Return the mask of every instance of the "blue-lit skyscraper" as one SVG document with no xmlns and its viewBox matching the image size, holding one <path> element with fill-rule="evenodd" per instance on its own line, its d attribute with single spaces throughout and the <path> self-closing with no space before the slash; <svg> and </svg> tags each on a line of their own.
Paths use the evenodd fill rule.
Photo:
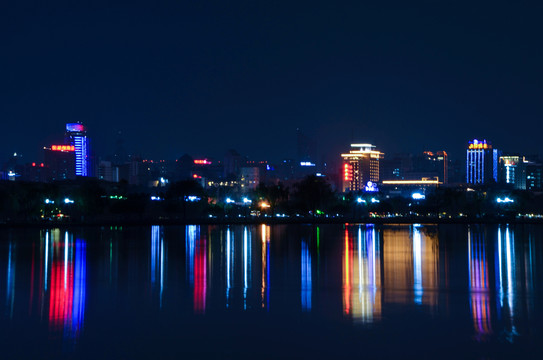
<svg viewBox="0 0 543 360">
<path fill-rule="evenodd" d="M 86 132 L 86 128 L 80 123 L 67 123 L 66 126 L 66 141 L 71 145 L 75 146 L 75 166 L 76 176 L 88 176 L 88 158 L 89 160 L 88 151 L 88 142 Z"/>
<path fill-rule="evenodd" d="M 487 184 L 499 181 L 498 180 L 498 166 L 499 152 L 497 149 L 493 149 L 491 144 L 485 140 L 480 141 L 475 139 L 469 142 L 469 145 L 467 150 L 466 171 L 466 182 L 469 184 Z"/>
</svg>

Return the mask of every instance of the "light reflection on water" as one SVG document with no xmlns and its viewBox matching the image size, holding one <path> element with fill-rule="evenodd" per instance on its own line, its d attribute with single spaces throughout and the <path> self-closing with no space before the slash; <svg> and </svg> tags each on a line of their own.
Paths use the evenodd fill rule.
<svg viewBox="0 0 543 360">
<path fill-rule="evenodd" d="M 114 319 L 120 309 L 135 317 L 143 312 L 162 311 L 173 318 L 184 318 L 195 315 L 212 319 L 228 312 L 251 313 L 297 314 L 324 321 L 343 322 L 364 325 L 386 323 L 402 313 L 425 314 L 454 323 L 461 329 L 461 320 L 472 323 L 470 336 L 475 342 L 504 341 L 512 343 L 535 330 L 529 319 L 540 313 L 541 255 L 541 229 L 509 226 L 455 226 L 444 228 L 428 225 L 375 226 L 354 224 L 341 226 L 331 225 L 308 226 L 294 225 L 152 227 L 134 230 L 43 230 L 19 237 L 15 229 L 0 241 L 1 297 L 5 303 L 1 326 L 6 332 L 11 324 L 25 325 L 36 322 L 46 325 L 46 334 L 34 326 L 37 335 L 54 342 L 60 339 L 65 349 L 85 338 L 86 319 L 91 319 L 88 314 L 106 314 Z M 109 308 L 99 301 L 88 302 L 89 291 L 97 298 L 106 296 L 114 302 Z M 147 302 L 149 294 L 154 301 Z"/>
<path fill-rule="evenodd" d="M 471 311 L 476 338 L 479 341 L 485 340 L 488 335 L 492 334 L 492 326 L 490 308 L 490 291 L 487 250 L 484 234 L 475 231 L 470 227 L 468 231 L 468 246 L 470 285 L 470 293 Z"/>
<path fill-rule="evenodd" d="M 344 296 L 343 300 L 344 308 L 344 314 L 351 317 L 355 322 L 370 323 L 379 318 L 381 314 L 381 283 L 380 260 L 379 246 L 376 232 L 373 226 L 367 225 L 352 229 L 345 228 L 344 266 L 343 269 L 344 273 L 343 280 Z"/>
</svg>

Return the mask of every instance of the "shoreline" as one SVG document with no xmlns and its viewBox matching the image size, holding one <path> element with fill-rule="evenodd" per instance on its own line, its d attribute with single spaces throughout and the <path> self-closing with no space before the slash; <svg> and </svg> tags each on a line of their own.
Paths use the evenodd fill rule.
<svg viewBox="0 0 543 360">
<path fill-rule="evenodd" d="M 412 224 L 430 224 L 434 225 L 449 224 L 539 224 L 543 224 L 543 219 L 493 218 L 480 218 L 472 219 L 468 218 L 458 219 L 444 219 L 424 217 L 412 218 L 301 218 L 259 218 L 197 218 L 175 219 L 146 218 L 136 219 L 115 219 L 105 220 L 46 222 L 23 221 L 19 222 L 8 222 L 0 223 L 0 229 L 21 228 L 60 228 L 83 227 L 124 226 L 150 226 L 154 225 L 169 226 L 196 225 L 257 225 L 261 224 L 272 225 L 302 224 L 311 225 L 340 224 L 371 224 L 382 225 L 403 224 L 407 225 Z"/>
</svg>

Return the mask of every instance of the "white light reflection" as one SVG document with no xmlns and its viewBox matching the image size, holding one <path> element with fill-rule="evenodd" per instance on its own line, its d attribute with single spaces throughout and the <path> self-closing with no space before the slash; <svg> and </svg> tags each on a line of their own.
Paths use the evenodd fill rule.
<svg viewBox="0 0 543 360">
<path fill-rule="evenodd" d="M 360 310 L 358 313 L 358 318 L 354 319 L 365 323 L 372 323 L 375 317 L 380 315 L 380 298 L 378 295 L 378 287 L 380 286 L 377 249 L 378 247 L 376 236 L 376 231 L 373 225 L 367 225 L 364 232 L 360 226 L 358 230 L 358 260 L 359 276 L 358 283 L 359 287 L 358 296 L 358 302 L 360 305 Z M 353 311 L 353 316 L 355 315 L 355 311 Z"/>
<path fill-rule="evenodd" d="M 244 227 L 243 242 L 243 279 L 244 283 L 243 296 L 244 311 L 247 309 L 247 294 L 250 287 L 251 278 L 251 243 L 250 234 L 247 229 L 247 227 Z"/>
<path fill-rule="evenodd" d="M 64 288 L 66 291 L 67 286 L 68 264 L 68 256 L 69 240 L 69 236 L 67 230 L 65 233 L 65 242 L 64 246 L 65 250 L 64 259 Z"/>
<path fill-rule="evenodd" d="M 509 342 L 513 342 L 518 334 L 516 327 L 516 309 L 517 303 L 515 289 L 518 280 L 516 264 L 515 241 L 514 234 L 507 225 L 504 233 L 498 228 L 498 271 L 499 277 L 498 286 L 500 309 L 497 315 L 503 314 L 506 321 L 505 337 Z"/>
<path fill-rule="evenodd" d="M 230 229 L 231 228 L 227 228 L 226 237 L 226 286 L 226 307 L 229 308 L 229 302 L 231 286 L 231 272 L 233 272 L 233 251 L 234 247 L 233 240 L 233 235 Z"/>
<path fill-rule="evenodd" d="M 194 265 L 195 245 L 196 239 L 199 238 L 199 227 L 195 225 L 187 225 L 185 230 L 186 252 L 186 264 L 188 277 L 190 285 L 192 286 L 194 282 Z"/>
<path fill-rule="evenodd" d="M 421 305 L 422 303 L 423 290 L 422 279 L 422 238 L 420 230 L 418 225 L 413 225 L 413 250 L 414 272 L 414 303 Z"/>
</svg>

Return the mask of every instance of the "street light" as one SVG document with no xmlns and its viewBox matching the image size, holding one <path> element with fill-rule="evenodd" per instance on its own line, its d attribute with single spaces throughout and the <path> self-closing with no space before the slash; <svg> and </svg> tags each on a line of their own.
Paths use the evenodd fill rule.
<svg viewBox="0 0 543 360">
<path fill-rule="evenodd" d="M 412 194 L 412 198 L 415 200 L 423 200 L 425 199 L 425 195 L 417 192 L 416 192 Z"/>
</svg>

